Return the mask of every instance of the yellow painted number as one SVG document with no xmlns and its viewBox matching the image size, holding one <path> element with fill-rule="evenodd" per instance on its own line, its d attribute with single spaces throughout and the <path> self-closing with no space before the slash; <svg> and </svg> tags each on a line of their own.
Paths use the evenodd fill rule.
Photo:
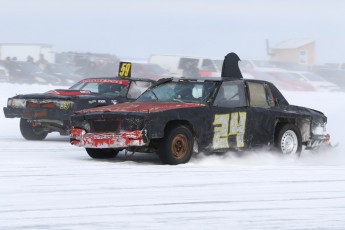
<svg viewBox="0 0 345 230">
<path fill-rule="evenodd" d="M 120 77 L 129 77 L 130 70 L 131 66 L 131 63 L 123 63 L 121 66 L 119 74 Z"/>
<path fill-rule="evenodd" d="M 236 141 L 237 147 L 244 147 L 244 136 L 245 132 L 246 116 L 246 112 L 239 112 L 237 113 L 232 113 L 231 115 L 230 126 L 229 130 L 230 129 L 229 135 L 236 135 Z"/>
<path fill-rule="evenodd" d="M 229 147 L 228 138 L 228 130 L 229 118 L 229 114 L 222 114 L 218 115 L 215 115 L 214 124 L 213 122 L 214 128 L 213 147 L 216 149 L 224 148 L 228 148 Z"/>
<path fill-rule="evenodd" d="M 232 135 L 236 135 L 236 146 L 239 148 L 244 146 L 245 125 L 246 123 L 246 112 L 234 112 L 230 114 L 216 114 L 214 120 L 214 124 L 213 122 L 214 127 L 213 148 L 216 149 L 230 148 L 228 136 Z"/>
<path fill-rule="evenodd" d="M 70 108 L 71 104 L 70 102 L 64 102 L 60 105 L 60 109 L 63 110 L 68 110 Z"/>
</svg>

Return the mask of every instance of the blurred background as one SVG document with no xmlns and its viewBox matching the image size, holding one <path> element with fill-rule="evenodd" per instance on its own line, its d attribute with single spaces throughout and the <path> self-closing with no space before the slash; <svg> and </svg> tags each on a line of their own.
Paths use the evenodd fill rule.
<svg viewBox="0 0 345 230">
<path fill-rule="evenodd" d="M 240 67 L 245 78 L 261 79 L 273 82 L 282 90 L 295 91 L 345 91 L 345 28 L 344 24 L 345 2 L 340 0 L 319 1 L 275 1 L 271 0 L 251 1 L 217 0 L 213 1 L 195 0 L 151 0 L 147 1 L 131 0 L 124 1 L 102 0 L 47 1 L 41 0 L 14 0 L 10 1 L 0 0 L 0 31 L 0 81 L 27 84 L 35 83 L 68 86 L 84 78 L 117 76 L 119 61 L 133 61 L 132 76 L 155 79 L 173 76 L 179 77 L 191 75 L 190 65 L 199 70 L 192 76 L 207 77 L 220 76 L 223 57 L 230 52 L 236 52 L 241 58 Z"/>
</svg>

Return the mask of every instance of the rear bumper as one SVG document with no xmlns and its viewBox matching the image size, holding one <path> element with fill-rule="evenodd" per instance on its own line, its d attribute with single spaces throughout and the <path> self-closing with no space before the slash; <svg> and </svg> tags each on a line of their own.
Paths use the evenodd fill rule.
<svg viewBox="0 0 345 230">
<path fill-rule="evenodd" d="M 134 146 L 147 146 L 148 144 L 146 133 L 146 130 L 124 131 L 118 134 L 110 133 L 87 133 L 84 129 L 76 128 L 71 129 L 70 138 L 71 138 L 70 143 L 77 146 L 81 147 L 90 148 L 124 148 Z"/>
</svg>

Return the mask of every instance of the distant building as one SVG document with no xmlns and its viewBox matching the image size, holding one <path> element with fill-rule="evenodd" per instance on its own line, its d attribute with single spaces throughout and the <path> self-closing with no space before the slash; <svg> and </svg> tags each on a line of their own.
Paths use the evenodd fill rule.
<svg viewBox="0 0 345 230">
<path fill-rule="evenodd" d="M 269 52 L 272 61 L 289 62 L 300 64 L 307 66 L 311 66 L 314 65 L 315 59 L 315 42 L 314 40 L 306 39 L 291 39 L 286 41 L 285 41 L 278 44 L 270 49 Z"/>
<path fill-rule="evenodd" d="M 13 60 L 22 61 L 26 61 L 29 59 L 27 58 L 33 59 L 34 62 L 38 61 L 40 57 L 44 57 L 49 63 L 54 63 L 55 61 L 55 53 L 53 45 L 48 44 L 34 43 L 0 43 L 0 60 L 5 60 L 6 58 L 10 58 Z"/>
</svg>

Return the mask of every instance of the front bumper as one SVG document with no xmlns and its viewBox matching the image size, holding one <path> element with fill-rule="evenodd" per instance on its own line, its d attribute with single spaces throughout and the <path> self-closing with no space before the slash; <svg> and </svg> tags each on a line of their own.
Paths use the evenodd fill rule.
<svg viewBox="0 0 345 230">
<path fill-rule="evenodd" d="M 306 145 L 306 149 L 314 149 L 325 146 L 329 146 L 330 144 L 330 134 L 325 134 L 327 135 L 314 135 L 312 139 L 313 140 L 308 141 Z"/>
<path fill-rule="evenodd" d="M 3 109 L 5 117 L 8 118 L 22 118 L 31 120 L 46 119 L 65 120 L 69 120 L 70 117 L 72 113 L 72 111 L 64 111 L 52 109 L 44 109 L 40 108 L 36 109 L 26 108 L 25 109 L 21 108 L 14 108 L 4 107 Z"/>
<path fill-rule="evenodd" d="M 21 110 L 17 109 L 7 108 L 9 107 L 4 107 L 3 109 L 5 117 L 8 118 L 22 117 L 21 116 Z"/>
<path fill-rule="evenodd" d="M 124 131 L 117 134 L 111 133 L 87 133 L 84 129 L 76 128 L 71 128 L 70 139 L 71 137 L 70 143 L 77 146 L 81 147 L 90 148 L 123 148 L 135 146 L 139 147 L 140 146 L 147 146 L 148 142 L 146 132 L 146 130 Z"/>
</svg>

